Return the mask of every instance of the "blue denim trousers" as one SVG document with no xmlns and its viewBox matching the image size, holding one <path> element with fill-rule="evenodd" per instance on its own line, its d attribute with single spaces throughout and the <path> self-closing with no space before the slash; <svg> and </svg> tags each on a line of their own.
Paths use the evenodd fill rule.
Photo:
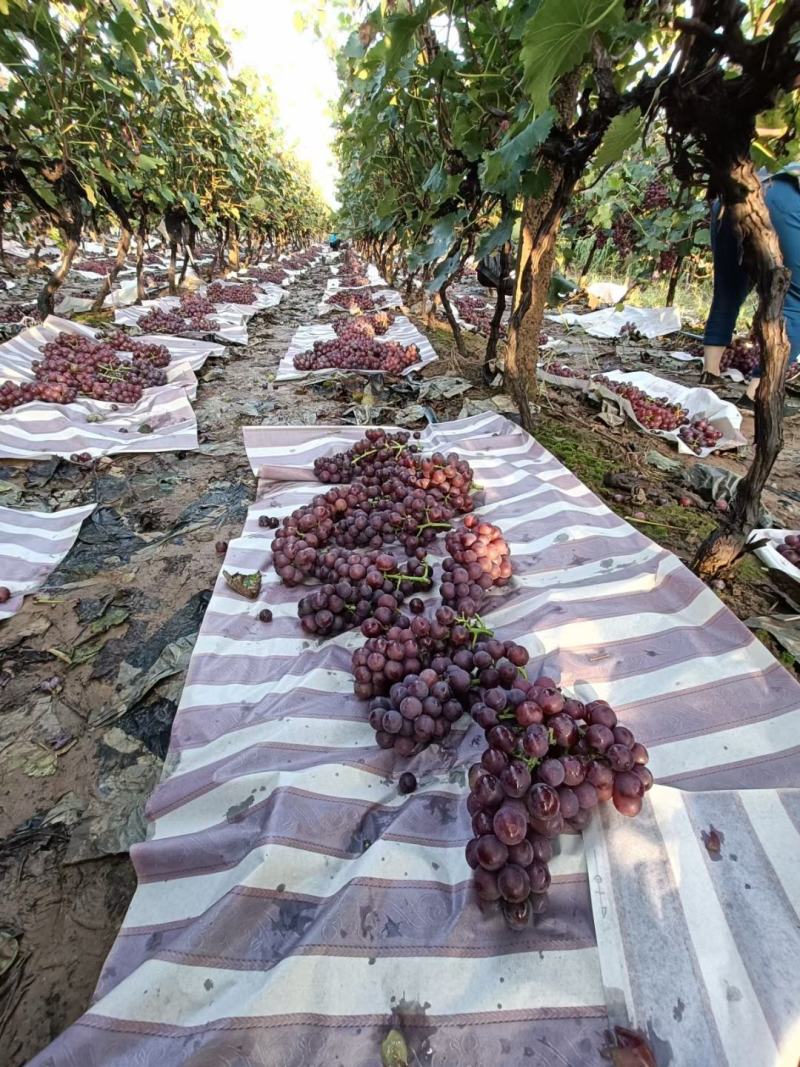
<svg viewBox="0 0 800 1067">
<path fill-rule="evenodd" d="M 731 341 L 741 306 L 754 285 L 740 261 L 736 236 L 727 212 L 720 217 L 720 204 L 717 200 L 712 207 L 710 228 L 714 276 L 713 299 L 706 325 L 704 339 L 706 345 L 727 346 Z M 777 235 L 785 265 L 791 271 L 791 281 L 784 305 L 784 316 L 791 348 L 790 360 L 796 360 L 800 352 L 800 189 L 795 179 L 784 175 L 767 180 L 764 193 L 771 220 Z"/>
</svg>

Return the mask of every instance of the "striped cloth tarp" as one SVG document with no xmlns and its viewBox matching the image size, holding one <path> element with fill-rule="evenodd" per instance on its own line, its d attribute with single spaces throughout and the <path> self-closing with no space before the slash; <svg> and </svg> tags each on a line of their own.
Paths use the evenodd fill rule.
<svg viewBox="0 0 800 1067">
<path fill-rule="evenodd" d="M 800 1007 L 792 970 L 773 972 L 778 991 L 765 992 L 764 948 L 743 977 L 744 934 L 734 955 L 737 916 L 752 924 L 748 938 L 777 916 L 790 927 L 779 965 L 796 946 L 796 895 L 759 915 L 758 903 L 777 899 L 796 859 L 753 873 L 763 815 L 746 827 L 735 822 L 740 789 L 771 799 L 799 784 L 800 687 L 728 609 L 673 556 L 622 521 L 533 439 L 500 415 L 485 414 L 423 430 L 421 443 L 469 458 L 483 491 L 479 510 L 505 530 L 515 563 L 514 583 L 494 597 L 485 617 L 499 634 L 525 643 L 535 665 L 581 696 L 607 697 L 650 749 L 658 786 L 639 819 L 628 823 L 609 810 L 586 838 L 561 838 L 548 911 L 523 933 L 511 933 L 498 915 L 480 914 L 462 852 L 471 832 L 465 801 L 467 769 L 483 749 L 482 731 L 463 719 L 444 744 L 405 762 L 376 747 L 349 673 L 349 654 L 363 640 L 354 632 L 320 643 L 301 633 L 295 616 L 300 590 L 282 588 L 269 564 L 269 533 L 258 526 L 259 515 L 285 516 L 318 493 L 311 462 L 362 436 L 356 427 L 257 427 L 244 430 L 248 457 L 261 482 L 241 537 L 230 544 L 224 569 L 263 572 L 260 602 L 243 601 L 219 579 L 206 614 L 175 721 L 165 777 L 149 802 L 150 834 L 131 854 L 140 882 L 89 1011 L 32 1062 L 38 1067 L 118 1067 L 140 1064 L 378 1067 L 381 1041 L 395 1027 L 408 1043 L 408 1063 L 447 1067 L 603 1067 L 609 1021 L 642 1024 L 656 1050 L 659 1067 L 768 1067 Z M 709 819 L 725 838 L 720 863 L 683 835 L 690 824 L 699 833 Z M 753 1005 L 759 1009 L 749 1045 L 718 1035 Z M 684 1018 L 699 1032 L 701 1055 L 671 1056 Z M 684 952 L 677 999 L 664 1000 L 665 976 L 676 951 Z M 407 767 L 419 777 L 417 793 L 400 797 L 395 781 Z M 775 838 L 795 850 L 793 808 Z M 636 999 L 660 1009 L 652 1033 Z M 759 891 L 746 911 L 744 871 Z M 265 602 L 275 614 L 269 627 L 256 618 Z M 642 929 L 658 925 L 651 952 Z M 702 908 L 715 904 L 706 928 Z"/>
<path fill-rule="evenodd" d="M 9 380 L 17 383 L 35 381 L 32 362 L 41 358 L 41 351 L 44 345 L 55 340 L 59 333 L 68 333 L 91 339 L 98 337 L 103 332 L 55 315 L 50 315 L 41 323 L 37 323 L 21 331 L 0 346 L 0 381 Z M 201 368 L 209 357 L 225 355 L 226 346 L 210 341 L 185 338 L 167 335 L 143 335 L 137 337 L 136 341 L 163 345 L 170 352 L 171 362 L 165 369 L 168 384 L 181 384 L 192 398 L 196 395 L 197 380 L 194 372 Z M 119 357 L 125 358 L 124 350 Z"/>
<path fill-rule="evenodd" d="M 326 323 L 306 325 L 299 328 L 292 338 L 289 348 L 280 361 L 275 380 L 280 381 L 292 380 L 319 375 L 329 376 L 335 368 L 317 371 L 299 371 L 294 365 L 294 359 L 296 355 L 310 350 L 315 342 L 335 339 L 337 335 L 332 325 Z M 388 331 L 376 339 L 380 342 L 395 341 L 406 346 L 413 344 L 419 348 L 420 359 L 402 372 L 402 377 L 419 371 L 425 366 L 439 359 L 436 352 L 428 340 L 406 316 L 398 316 L 392 323 Z M 356 372 L 368 375 L 384 373 L 383 371 L 361 371 Z"/>
<path fill-rule="evenodd" d="M 0 605 L 0 621 L 9 618 L 21 609 L 25 596 L 35 592 L 42 587 L 50 573 L 58 566 L 73 546 L 83 522 L 95 509 L 95 504 L 52 512 L 41 512 L 0 506 L 0 585 L 11 590 L 11 598 Z"/>
<path fill-rule="evenodd" d="M 209 318 L 217 325 L 213 335 L 228 343 L 247 345 L 248 339 L 246 320 L 255 313 L 255 309 L 249 308 L 244 312 L 241 305 L 221 304 L 215 306 L 215 314 Z M 179 297 L 166 297 L 150 301 L 144 301 L 141 305 L 115 308 L 114 321 L 117 325 L 130 326 L 138 326 L 139 322 L 148 312 L 154 306 L 166 311 L 173 310 L 179 306 Z"/>
</svg>

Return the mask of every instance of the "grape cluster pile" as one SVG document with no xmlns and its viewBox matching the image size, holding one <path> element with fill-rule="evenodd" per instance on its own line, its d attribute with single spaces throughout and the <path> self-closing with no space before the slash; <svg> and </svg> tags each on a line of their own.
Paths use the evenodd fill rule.
<svg viewBox="0 0 800 1067">
<path fill-rule="evenodd" d="M 371 314 L 349 317 L 337 317 L 332 324 L 338 337 L 360 333 L 367 337 L 382 336 L 388 331 L 394 320 L 394 314 L 386 311 L 379 311 Z"/>
<path fill-rule="evenodd" d="M 416 345 L 404 346 L 395 341 L 378 341 L 370 337 L 362 330 L 351 327 L 349 331 L 341 333 L 336 339 L 315 342 L 311 351 L 295 355 L 293 362 L 298 370 L 315 370 L 328 368 L 379 371 L 397 375 L 420 360 L 419 351 Z"/>
<path fill-rule="evenodd" d="M 152 342 L 145 342 L 137 340 L 117 329 L 97 339 L 117 352 L 129 352 L 137 361 L 148 363 L 154 367 L 163 368 L 169 365 L 171 358 L 169 350 L 163 345 Z"/>
<path fill-rule="evenodd" d="M 460 526 L 448 532 L 444 541 L 449 554 L 442 562 L 443 573 L 439 592 L 444 604 L 454 609 L 461 615 L 468 618 L 479 615 L 484 605 L 488 591 L 494 587 L 507 584 L 512 574 L 509 547 L 500 529 L 495 525 L 483 522 L 476 515 L 467 515 Z"/>
<path fill-rule="evenodd" d="M 662 181 L 655 179 L 649 183 L 644 192 L 642 202 L 643 209 L 647 211 L 656 210 L 663 210 L 671 205 L 671 197 L 668 188 Z"/>
<path fill-rule="evenodd" d="M 237 284 L 231 284 L 215 281 L 208 286 L 206 294 L 208 299 L 212 304 L 229 303 L 248 305 L 256 303 L 257 295 L 255 288 L 250 284 L 245 283 Z"/>
<path fill-rule="evenodd" d="M 296 271 L 304 269 L 311 265 L 316 260 L 316 253 L 309 249 L 308 251 L 295 253 L 284 261 L 285 266 L 290 270 Z"/>
<path fill-rule="evenodd" d="M 632 342 L 639 342 L 645 340 L 644 336 L 634 323 L 630 322 L 626 322 L 620 329 L 619 338 L 620 340 Z"/>
<path fill-rule="evenodd" d="M 112 258 L 106 258 L 104 259 L 97 259 L 82 261 L 75 265 L 75 269 L 94 274 L 103 275 L 107 274 L 116 267 L 116 260 Z"/>
<path fill-rule="evenodd" d="M 399 609 L 408 593 L 430 589 L 432 582 L 430 568 L 424 557 L 400 561 L 387 552 L 374 550 L 367 553 L 355 552 L 337 547 L 319 555 L 313 576 L 326 583 L 299 601 L 298 612 L 303 630 L 319 636 L 327 636 L 363 624 L 367 619 L 376 622 L 380 628 L 394 624 L 399 616 Z"/>
<path fill-rule="evenodd" d="M 723 372 L 732 369 L 738 370 L 746 377 L 751 377 L 759 368 L 761 361 L 761 350 L 759 342 L 754 338 L 735 338 L 725 350 L 722 357 L 720 366 Z"/>
<path fill-rule="evenodd" d="M 704 450 L 714 448 L 723 435 L 722 431 L 718 430 L 706 419 L 697 419 L 680 427 L 679 434 L 680 439 L 698 455 Z"/>
<path fill-rule="evenodd" d="M 367 270 L 367 264 L 356 252 L 351 249 L 346 249 L 343 254 L 342 259 L 341 274 L 360 274 L 365 275 Z"/>
<path fill-rule="evenodd" d="M 327 296 L 327 302 L 342 309 L 366 312 L 374 311 L 376 307 L 371 292 L 359 290 L 337 290 Z"/>
<path fill-rule="evenodd" d="M 633 251 L 636 237 L 634 223 L 629 213 L 625 212 L 617 215 L 613 220 L 611 230 L 611 239 L 620 256 L 626 257 Z"/>
<path fill-rule="evenodd" d="M 458 312 L 460 318 L 466 323 L 474 327 L 478 333 L 484 336 L 489 336 L 494 310 L 491 305 L 479 297 L 469 296 L 453 296 L 452 302 Z M 506 327 L 501 324 L 499 333 L 500 337 L 506 337 Z"/>
<path fill-rule="evenodd" d="M 589 378 L 588 372 L 584 370 L 580 370 L 572 368 L 557 361 L 553 361 L 544 368 L 549 374 L 559 377 L 579 379 L 585 380 Z"/>
<path fill-rule="evenodd" d="M 250 268 L 247 272 L 248 276 L 258 281 L 280 285 L 287 279 L 288 275 L 283 269 L 275 267 L 270 269 L 260 268 Z"/>
<path fill-rule="evenodd" d="M 341 271 L 338 278 L 339 283 L 341 288 L 356 287 L 362 287 L 369 286 L 369 280 L 366 275 L 358 272 L 345 271 Z"/>
<path fill-rule="evenodd" d="M 664 397 L 654 398 L 634 385 L 611 380 L 604 376 L 598 376 L 597 381 L 613 392 L 629 401 L 637 419 L 645 428 L 656 431 L 674 431 L 684 424 L 689 422 L 688 411 L 679 404 L 674 404 Z"/>
<path fill-rule="evenodd" d="M 407 595 L 432 588 L 432 576 L 425 558 L 428 544 L 458 515 L 472 510 L 472 469 L 455 455 L 423 457 L 407 433 L 389 434 L 381 430 L 369 430 L 363 440 L 344 452 L 315 461 L 315 474 L 322 483 L 338 483 L 282 520 L 272 544 L 273 566 L 284 585 L 295 586 L 312 579 L 324 586 L 303 599 L 298 610 L 306 630 L 324 636 L 371 619 L 389 625 Z M 395 542 L 402 546 L 407 559 L 401 562 L 384 549 Z"/>
<path fill-rule="evenodd" d="M 800 566 L 800 534 L 788 534 L 784 542 L 776 546 L 776 550 L 788 561 L 796 566 Z"/>
<path fill-rule="evenodd" d="M 59 333 L 56 339 L 43 346 L 40 360 L 33 361 L 31 365 L 36 381 L 19 385 L 8 380 L 0 386 L 0 410 L 6 410 L 36 400 L 57 403 L 72 403 L 79 394 L 95 399 L 127 404 L 137 403 L 146 388 L 165 384 L 166 376 L 162 369 L 164 348 L 135 342 L 120 333 L 96 340 L 78 335 Z M 131 351 L 131 360 L 120 360 L 118 351 Z"/>
<path fill-rule="evenodd" d="M 467 804 L 475 837 L 467 844 L 466 856 L 480 900 L 501 908 L 510 927 L 520 929 L 547 905 L 545 896 L 551 880 L 548 865 L 553 853 L 552 841 L 564 832 L 579 832 L 587 826 L 595 806 L 610 799 L 621 814 L 634 817 L 641 809 L 643 797 L 654 781 L 647 767 L 648 753 L 629 729 L 618 723 L 616 713 L 603 699 L 586 704 L 564 696 L 552 678 L 542 675 L 529 682 L 510 652 L 499 642 L 490 640 L 476 657 L 481 663 L 477 690 L 473 690 L 471 714 L 484 730 L 488 746 L 469 773 L 470 793 Z"/>
<path fill-rule="evenodd" d="M 192 333 L 209 333 L 217 330 L 217 322 L 207 316 L 215 314 L 214 304 L 197 294 L 183 294 L 179 299 L 179 307 L 167 311 L 154 306 L 137 323 L 144 332 L 175 334 Z"/>
<path fill-rule="evenodd" d="M 33 307 L 18 303 L 11 303 L 0 308 L 0 323 L 7 324 L 21 323 L 22 319 L 33 314 L 35 309 Z"/>
</svg>

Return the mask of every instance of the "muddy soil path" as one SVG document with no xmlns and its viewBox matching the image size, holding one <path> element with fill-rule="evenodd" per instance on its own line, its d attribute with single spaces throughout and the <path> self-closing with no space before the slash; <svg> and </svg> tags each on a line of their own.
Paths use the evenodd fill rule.
<svg viewBox="0 0 800 1067">
<path fill-rule="evenodd" d="M 202 444 L 198 452 L 107 457 L 91 472 L 65 462 L 0 463 L 0 501 L 20 507 L 62 508 L 96 501 L 97 507 L 74 548 L 38 597 L 27 597 L 23 609 L 0 630 L 0 1048 L 3 1067 L 23 1065 L 87 1008 L 103 961 L 118 930 L 136 883 L 127 848 L 144 834 L 143 804 L 158 779 L 188 661 L 221 561 L 214 544 L 239 534 L 255 485 L 243 448 L 241 427 L 247 423 L 311 421 L 338 415 L 341 405 L 308 400 L 303 387 L 271 385 L 280 358 L 297 326 L 312 320 L 329 271 L 321 265 L 290 287 L 280 307 L 252 319 L 248 347 L 230 347 L 228 359 L 205 364 L 195 405 Z M 4 950 L 19 956 L 3 976 Z"/>
</svg>

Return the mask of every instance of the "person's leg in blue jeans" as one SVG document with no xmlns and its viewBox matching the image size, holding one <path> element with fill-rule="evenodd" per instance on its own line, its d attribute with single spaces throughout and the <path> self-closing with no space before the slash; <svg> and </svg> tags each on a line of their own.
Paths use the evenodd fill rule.
<svg viewBox="0 0 800 1067">
<path fill-rule="evenodd" d="M 740 261 L 740 251 L 735 233 L 727 212 L 721 212 L 719 199 L 713 203 L 711 214 L 710 233 L 713 258 L 713 297 L 704 335 L 704 368 L 706 373 L 719 376 L 721 372 L 720 364 L 725 348 L 730 344 L 741 307 L 751 287 L 748 275 Z"/>
<path fill-rule="evenodd" d="M 790 347 L 790 367 L 794 372 L 800 351 L 800 190 L 795 179 L 788 176 L 778 176 L 765 184 L 765 199 L 773 226 L 778 238 L 784 263 L 791 273 L 790 286 L 784 302 L 784 316 Z M 753 399 L 759 380 L 754 377 L 754 386 L 747 392 Z"/>
</svg>

